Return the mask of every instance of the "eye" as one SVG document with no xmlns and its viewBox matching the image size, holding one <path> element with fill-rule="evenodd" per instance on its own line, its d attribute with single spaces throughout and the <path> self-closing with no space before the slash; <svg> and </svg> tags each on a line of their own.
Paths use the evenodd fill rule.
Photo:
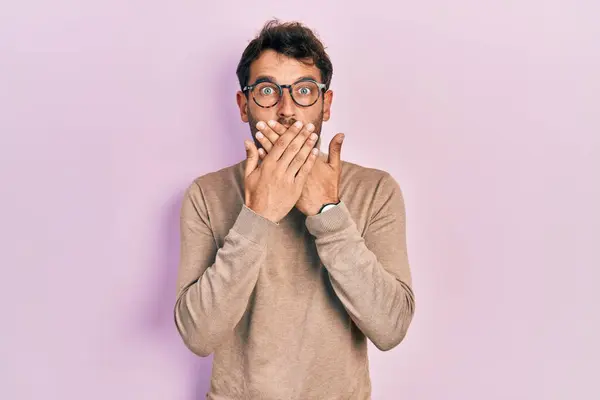
<svg viewBox="0 0 600 400">
<path fill-rule="evenodd" d="M 274 93 L 274 89 L 271 87 L 268 86 L 261 89 L 261 94 L 267 96 L 273 95 Z"/>
<path fill-rule="evenodd" d="M 312 92 L 310 87 L 304 86 L 299 88 L 298 91 L 300 95 L 307 96 L 311 94 L 311 92 Z"/>
</svg>

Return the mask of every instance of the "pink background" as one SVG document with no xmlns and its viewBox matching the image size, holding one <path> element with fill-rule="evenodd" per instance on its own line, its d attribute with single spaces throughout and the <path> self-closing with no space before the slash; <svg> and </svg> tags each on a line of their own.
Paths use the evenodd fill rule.
<svg viewBox="0 0 600 400">
<path fill-rule="evenodd" d="M 297 19 L 311 25 L 324 40 L 334 64 L 332 120 L 325 124 L 325 144 L 338 131 L 347 133 L 342 154 L 346 160 L 390 171 L 403 187 L 407 206 L 409 247 L 417 304 L 415 320 L 403 344 L 386 354 L 370 347 L 374 399 L 472 400 L 515 399 L 598 399 L 599 360 L 600 200 L 600 6 L 594 1 L 453 1 L 341 3 L 309 2 L 91 1 L 83 2 L 59 0 L 51 2 L 5 2 L 0 13 L 0 177 L 2 184 L 0 215 L 2 281 L 0 304 L 2 315 L 0 393 L 1 399 L 165 399 L 190 400 L 203 397 L 208 385 L 211 359 L 196 358 L 182 345 L 173 325 L 174 280 L 178 258 L 178 211 L 183 190 L 196 176 L 235 163 L 244 156 L 243 141 L 250 131 L 239 119 L 235 103 L 235 66 L 246 44 L 268 18 Z"/>
</svg>

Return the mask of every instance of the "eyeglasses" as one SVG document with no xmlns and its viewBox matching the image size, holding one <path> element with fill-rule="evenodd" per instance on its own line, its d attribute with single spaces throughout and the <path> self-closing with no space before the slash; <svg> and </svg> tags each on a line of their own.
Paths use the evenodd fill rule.
<svg viewBox="0 0 600 400">
<path fill-rule="evenodd" d="M 310 107 L 318 101 L 321 92 L 325 91 L 326 85 L 310 79 L 303 79 L 290 85 L 281 85 L 266 79 L 260 79 L 252 85 L 244 87 L 242 91 L 245 92 L 249 91 L 252 95 L 254 102 L 259 106 L 263 108 L 269 108 L 275 106 L 280 100 L 283 95 L 283 89 L 288 89 L 292 99 L 298 106 L 305 107 Z"/>
</svg>

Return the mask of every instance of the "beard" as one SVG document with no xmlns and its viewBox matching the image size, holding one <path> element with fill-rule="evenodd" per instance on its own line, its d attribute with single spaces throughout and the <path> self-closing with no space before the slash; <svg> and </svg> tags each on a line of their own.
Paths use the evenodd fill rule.
<svg viewBox="0 0 600 400">
<path fill-rule="evenodd" d="M 247 107 L 247 113 L 249 121 L 249 125 L 251 133 L 251 136 L 258 150 L 263 147 L 260 142 L 256 139 L 255 135 L 259 130 L 255 127 L 259 120 L 255 118 L 251 111 L 249 107 Z M 308 123 L 312 123 L 315 127 L 314 134 L 315 132 L 318 136 L 317 142 L 314 147 L 320 148 L 321 140 L 321 132 L 323 120 L 323 104 L 320 113 L 316 119 L 311 121 L 302 121 L 305 125 Z M 287 127 L 292 126 L 297 120 L 293 118 L 278 117 L 277 122 Z"/>
</svg>

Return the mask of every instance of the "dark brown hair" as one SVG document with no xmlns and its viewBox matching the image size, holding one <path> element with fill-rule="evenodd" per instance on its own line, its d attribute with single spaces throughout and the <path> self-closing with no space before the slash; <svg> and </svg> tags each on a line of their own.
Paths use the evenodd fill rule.
<svg viewBox="0 0 600 400">
<path fill-rule="evenodd" d="M 328 89 L 331 82 L 333 67 L 329 57 L 325 51 L 323 44 L 311 30 L 298 22 L 294 22 L 280 23 L 276 18 L 266 23 L 257 37 L 250 42 L 244 51 L 238 64 L 236 72 L 239 82 L 241 88 L 247 85 L 250 73 L 250 64 L 257 59 L 264 50 L 271 49 L 288 57 L 296 59 L 309 65 L 314 65 L 321 71 L 321 79 Z"/>
</svg>

